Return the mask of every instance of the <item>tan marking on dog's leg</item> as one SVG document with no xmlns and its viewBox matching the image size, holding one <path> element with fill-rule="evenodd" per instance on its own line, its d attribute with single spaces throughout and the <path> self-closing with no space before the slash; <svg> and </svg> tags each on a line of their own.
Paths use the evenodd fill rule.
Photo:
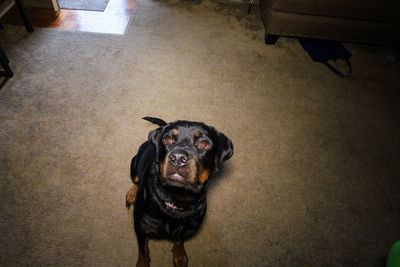
<svg viewBox="0 0 400 267">
<path fill-rule="evenodd" d="M 136 195 L 138 189 L 138 185 L 136 184 L 135 183 L 127 193 L 126 196 L 126 206 L 128 209 L 133 205 L 135 201 Z"/>
<path fill-rule="evenodd" d="M 188 264 L 188 259 L 184 246 L 183 241 L 179 240 L 180 241 L 174 241 L 173 244 L 172 253 L 173 251 L 173 263 L 175 267 L 186 267 Z"/>
</svg>

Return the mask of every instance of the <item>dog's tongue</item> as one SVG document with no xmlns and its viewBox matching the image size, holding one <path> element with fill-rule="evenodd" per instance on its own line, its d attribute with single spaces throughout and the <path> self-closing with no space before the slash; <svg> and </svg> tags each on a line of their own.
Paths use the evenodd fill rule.
<svg viewBox="0 0 400 267">
<path fill-rule="evenodd" d="M 180 208 L 169 202 L 164 202 L 166 206 L 176 210 L 183 210 L 183 208 Z"/>
</svg>

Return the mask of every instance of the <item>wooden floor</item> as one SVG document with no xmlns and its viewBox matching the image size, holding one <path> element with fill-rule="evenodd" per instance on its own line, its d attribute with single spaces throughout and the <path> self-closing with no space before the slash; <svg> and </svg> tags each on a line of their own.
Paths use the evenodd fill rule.
<svg viewBox="0 0 400 267">
<path fill-rule="evenodd" d="M 123 34 L 130 19 L 136 0 L 110 0 L 104 12 L 93 11 L 73 10 L 62 9 L 58 12 L 48 9 L 26 7 L 26 10 L 31 21 L 34 27 L 41 27 L 92 32 L 118 34 Z M 22 21 L 16 9 L 11 9 L 2 19 L 2 24 L 13 24 L 22 25 Z"/>
</svg>

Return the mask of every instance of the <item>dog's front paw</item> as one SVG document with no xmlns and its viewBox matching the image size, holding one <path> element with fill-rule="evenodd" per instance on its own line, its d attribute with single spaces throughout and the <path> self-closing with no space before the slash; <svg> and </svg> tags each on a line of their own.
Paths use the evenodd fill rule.
<svg viewBox="0 0 400 267">
<path fill-rule="evenodd" d="M 127 191 L 126 198 L 126 206 L 128 209 L 133 205 L 135 201 L 136 195 L 138 189 L 138 185 L 134 184 L 128 192 Z"/>
<path fill-rule="evenodd" d="M 173 252 L 173 263 L 175 267 L 184 267 L 188 266 L 188 259 L 183 243 L 179 243 L 181 244 L 174 244 L 174 246 L 172 250 Z"/>
<path fill-rule="evenodd" d="M 139 258 L 136 264 L 136 267 L 150 267 L 150 259 L 147 257 L 139 257 Z"/>
</svg>

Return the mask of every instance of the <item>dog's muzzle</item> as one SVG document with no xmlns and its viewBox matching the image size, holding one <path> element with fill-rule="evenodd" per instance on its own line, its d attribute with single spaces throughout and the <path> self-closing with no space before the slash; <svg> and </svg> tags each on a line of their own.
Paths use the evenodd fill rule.
<svg viewBox="0 0 400 267">
<path fill-rule="evenodd" d="M 175 149 L 167 154 L 163 165 L 161 170 L 164 181 L 167 185 L 174 187 L 183 187 L 188 188 L 196 186 L 198 181 L 197 177 L 198 173 L 198 164 L 196 158 L 192 155 L 183 149 Z"/>
</svg>

